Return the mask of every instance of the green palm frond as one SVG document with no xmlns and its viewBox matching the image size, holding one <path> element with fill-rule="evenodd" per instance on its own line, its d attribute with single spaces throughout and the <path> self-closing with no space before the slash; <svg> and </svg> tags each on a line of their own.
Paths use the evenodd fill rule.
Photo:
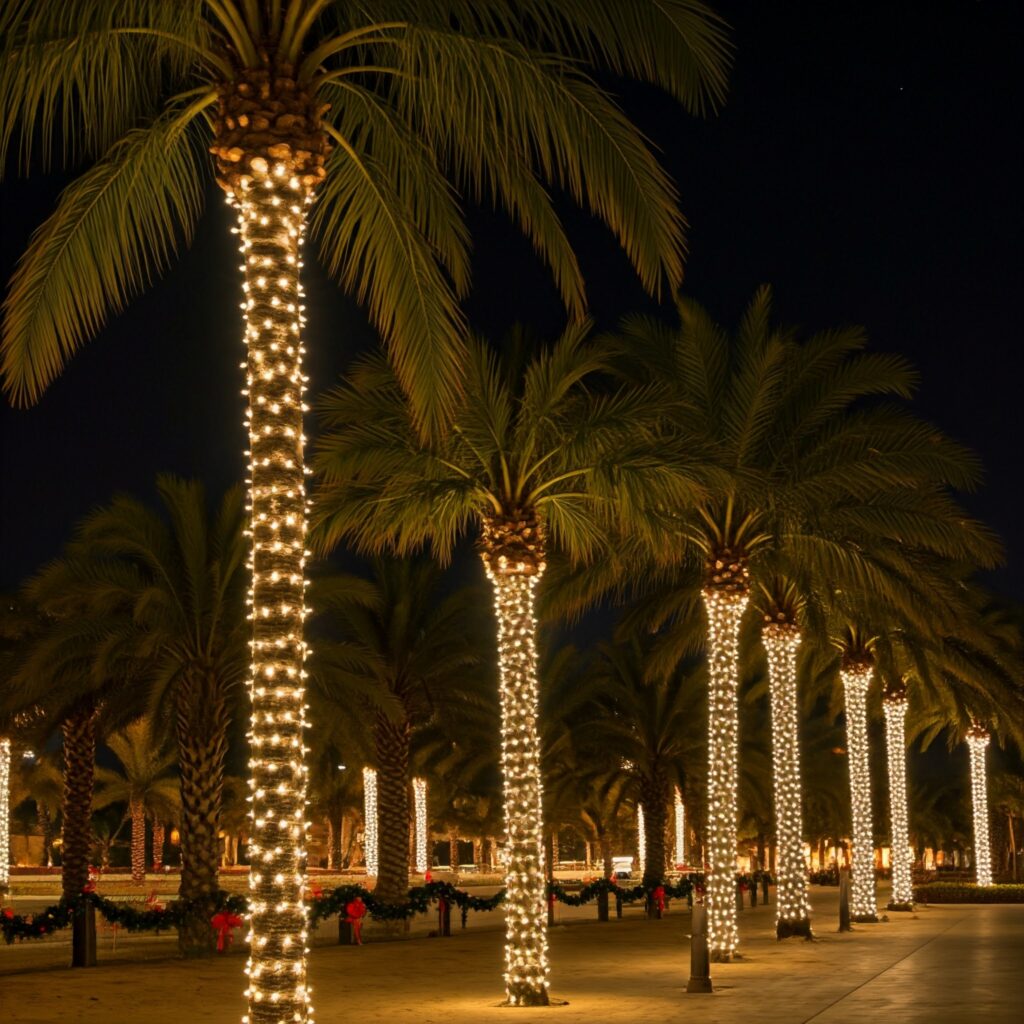
<svg viewBox="0 0 1024 1024">
<path fill-rule="evenodd" d="M 33 403 L 83 341 L 98 333 L 110 314 L 122 311 L 128 300 L 163 271 L 181 241 L 189 241 L 202 204 L 202 171 L 195 134 L 182 129 L 174 110 L 145 128 L 134 129 L 112 147 L 108 155 L 65 189 L 56 211 L 35 234 L 14 275 L 5 304 L 1 349 L 4 384 L 16 403 Z"/>
</svg>

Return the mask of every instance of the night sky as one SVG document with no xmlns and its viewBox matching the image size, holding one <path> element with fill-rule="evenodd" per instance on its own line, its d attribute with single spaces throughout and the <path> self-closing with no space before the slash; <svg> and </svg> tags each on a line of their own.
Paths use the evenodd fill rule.
<svg viewBox="0 0 1024 1024">
<path fill-rule="evenodd" d="M 990 579 L 1000 592 L 1024 602 L 1024 532 L 1020 512 L 1021 329 L 1018 311 L 1021 271 L 1024 87 L 1019 73 L 1022 5 L 971 0 L 930 3 L 762 3 L 718 4 L 733 26 L 737 52 L 728 103 L 718 116 L 699 123 L 654 91 L 622 88 L 622 102 L 661 150 L 677 182 L 691 229 L 686 291 L 731 325 L 760 282 L 774 285 L 778 319 L 813 329 L 849 323 L 865 324 L 875 348 L 907 354 L 923 373 L 918 409 L 979 452 L 987 469 L 987 485 L 967 505 L 1004 535 L 1011 564 Z M 192 247 L 169 273 L 79 353 L 35 409 L 0 408 L 0 589 L 11 590 L 59 551 L 79 518 L 120 490 L 150 498 L 157 471 L 202 477 L 215 492 L 242 477 L 240 286 L 227 206 L 211 186 L 206 215 Z M 490 213 L 473 210 L 478 274 L 468 309 L 475 326 L 494 335 L 518 319 L 556 333 L 561 316 L 553 290 L 522 240 Z M 353 354 L 373 342 L 362 313 L 307 259 L 309 369 L 313 396 L 332 384 Z M 570 215 L 600 326 L 650 304 L 603 230 Z M 31 232 L 51 209 L 62 179 L 10 177 L 0 189 L 3 276 L 6 281 Z"/>
</svg>

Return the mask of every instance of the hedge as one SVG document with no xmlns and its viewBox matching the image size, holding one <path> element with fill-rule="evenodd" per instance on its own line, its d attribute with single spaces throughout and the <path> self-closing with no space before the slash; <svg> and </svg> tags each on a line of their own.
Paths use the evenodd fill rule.
<svg viewBox="0 0 1024 1024">
<path fill-rule="evenodd" d="M 935 882 L 914 887 L 914 897 L 916 902 L 938 904 L 1001 904 L 1024 903 L 1024 884 L 1004 884 L 981 887 L 973 884 L 946 882 Z"/>
</svg>

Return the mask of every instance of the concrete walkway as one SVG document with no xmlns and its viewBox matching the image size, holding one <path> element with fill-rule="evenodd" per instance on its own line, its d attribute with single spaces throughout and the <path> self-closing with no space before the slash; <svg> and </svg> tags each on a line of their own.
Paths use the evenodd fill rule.
<svg viewBox="0 0 1024 1024">
<path fill-rule="evenodd" d="M 510 1021 L 567 1024 L 752 1024 L 882 1024 L 886 1021 L 1015 1024 L 1023 1020 L 1024 906 L 931 906 L 839 936 L 832 913 L 818 917 L 819 940 L 778 943 L 773 939 L 774 907 L 745 910 L 741 916 L 742 961 L 713 967 L 714 995 L 686 995 L 689 914 L 674 913 L 660 923 L 629 918 L 604 924 L 576 923 L 551 930 L 552 993 L 569 1004 L 544 1010 L 500 1009 L 501 934 L 493 930 L 464 932 L 450 939 L 422 939 L 356 947 L 319 946 L 310 957 L 316 1019 L 322 1024 L 348 1021 L 429 1024 L 489 1024 Z M 241 954 L 207 962 L 168 961 L 102 966 L 90 971 L 36 971 L 0 977 L 0 1020 L 14 1024 L 82 1024 L 236 1022 L 243 1012 Z"/>
</svg>

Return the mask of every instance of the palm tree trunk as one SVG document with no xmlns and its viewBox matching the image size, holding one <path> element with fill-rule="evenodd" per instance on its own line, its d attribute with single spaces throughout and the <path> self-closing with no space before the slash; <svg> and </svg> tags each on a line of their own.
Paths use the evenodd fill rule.
<svg viewBox="0 0 1024 1024">
<path fill-rule="evenodd" d="M 92 837 L 91 820 L 95 765 L 96 726 L 98 711 L 90 699 L 78 706 L 62 723 L 64 766 L 63 822 L 62 835 L 62 892 L 65 899 L 72 900 L 79 896 L 87 884 Z"/>
<path fill-rule="evenodd" d="M 773 754 L 774 799 L 779 868 L 777 875 L 777 938 L 798 935 L 810 939 L 811 931 L 806 869 L 803 851 L 802 800 L 799 748 L 796 662 L 800 639 L 799 631 L 793 626 L 774 623 L 763 629 L 762 640 L 767 656 L 770 684 Z M 759 839 L 760 868 L 767 868 L 764 856 L 764 840 L 762 835 Z"/>
<path fill-rule="evenodd" d="M 844 686 L 852 817 L 852 883 L 851 918 L 856 921 L 876 921 L 877 917 L 869 755 L 867 721 L 867 695 L 872 673 L 871 667 L 860 662 L 842 668 L 841 675 Z"/>
<path fill-rule="evenodd" d="M 614 873 L 611 840 L 606 834 L 601 836 L 600 841 L 600 847 L 602 862 L 602 867 L 603 877 L 609 880 L 613 878 Z"/>
<path fill-rule="evenodd" d="M 165 827 L 163 823 L 154 820 L 152 827 L 152 867 L 153 873 L 163 871 L 163 850 L 165 839 Z"/>
<path fill-rule="evenodd" d="M 5 894 L 9 885 L 10 845 L 10 781 L 11 741 L 5 737 L 0 737 L 0 894 Z M 44 839 L 44 864 L 45 862 L 45 843 Z"/>
<path fill-rule="evenodd" d="M 224 699 L 216 693 L 216 683 L 208 679 L 192 678 L 179 685 L 176 725 L 182 810 L 181 835 L 181 874 L 179 895 L 188 910 L 179 929 L 179 950 L 186 957 L 207 956 L 215 952 L 216 936 L 209 922 L 215 911 L 220 857 L 219 830 L 229 717 Z"/>
<path fill-rule="evenodd" d="M 544 567 L 536 522 L 516 523 L 514 528 L 525 549 L 520 559 L 508 557 L 496 541 L 495 528 L 485 525 L 484 565 L 494 588 L 497 621 L 502 731 L 502 765 L 507 849 L 505 979 L 507 1000 L 510 1005 L 548 1006 L 548 975 L 542 797 L 538 719 L 537 657 L 535 643 L 535 588 Z"/>
<path fill-rule="evenodd" d="M 409 763 L 410 727 L 407 721 L 396 723 L 383 714 L 378 712 L 374 728 L 375 744 L 377 758 L 378 856 L 378 871 L 375 895 L 385 902 L 404 903 L 408 897 L 409 877 L 409 836 L 410 824 L 409 801 Z"/>
<path fill-rule="evenodd" d="M 886 696 L 884 703 L 886 725 L 887 759 L 889 786 L 891 837 L 892 891 L 889 910 L 911 910 L 913 903 L 912 868 L 908 820 L 906 773 L 906 746 L 905 733 L 906 697 L 900 689 Z"/>
<path fill-rule="evenodd" d="M 711 958 L 717 961 L 730 961 L 738 945 L 735 885 L 737 842 L 738 658 L 740 625 L 748 600 L 746 593 L 734 593 L 707 587 L 702 591 L 708 619 L 709 716 L 707 827 L 706 903 L 708 918 L 708 939 Z"/>
<path fill-rule="evenodd" d="M 131 880 L 133 884 L 145 884 L 145 835 L 145 813 L 143 803 L 138 800 L 131 800 L 129 806 L 131 821 Z"/>
<path fill-rule="evenodd" d="M 1007 817 L 1009 840 L 1011 877 L 1015 883 L 1018 881 L 1018 867 L 1016 841 L 1015 835 L 1014 818 L 1012 814 L 1008 812 Z"/>
<path fill-rule="evenodd" d="M 450 869 L 454 874 L 458 872 L 460 860 L 459 853 L 459 835 L 458 831 L 454 829 L 449 829 L 449 851 Z"/>
<path fill-rule="evenodd" d="M 646 841 L 645 860 L 642 881 L 643 885 L 648 891 L 664 884 L 667 812 L 669 788 L 667 780 L 657 775 L 651 779 L 644 782 L 641 792 L 641 799 L 644 812 L 645 837 Z"/>
<path fill-rule="evenodd" d="M 969 731 L 967 735 L 970 757 L 974 835 L 973 859 L 977 886 L 989 886 L 993 884 L 990 846 L 989 819 L 985 757 L 989 739 L 988 731 L 975 724 Z"/>
<path fill-rule="evenodd" d="M 52 854 L 54 834 L 53 818 L 48 808 L 43 804 L 37 804 L 39 822 L 42 838 L 42 843 L 41 866 L 52 866 Z M 0 828 L 4 827 L 2 821 L 0 821 Z M 0 803 L 2 803 L 2 794 L 0 794 Z"/>
</svg>

